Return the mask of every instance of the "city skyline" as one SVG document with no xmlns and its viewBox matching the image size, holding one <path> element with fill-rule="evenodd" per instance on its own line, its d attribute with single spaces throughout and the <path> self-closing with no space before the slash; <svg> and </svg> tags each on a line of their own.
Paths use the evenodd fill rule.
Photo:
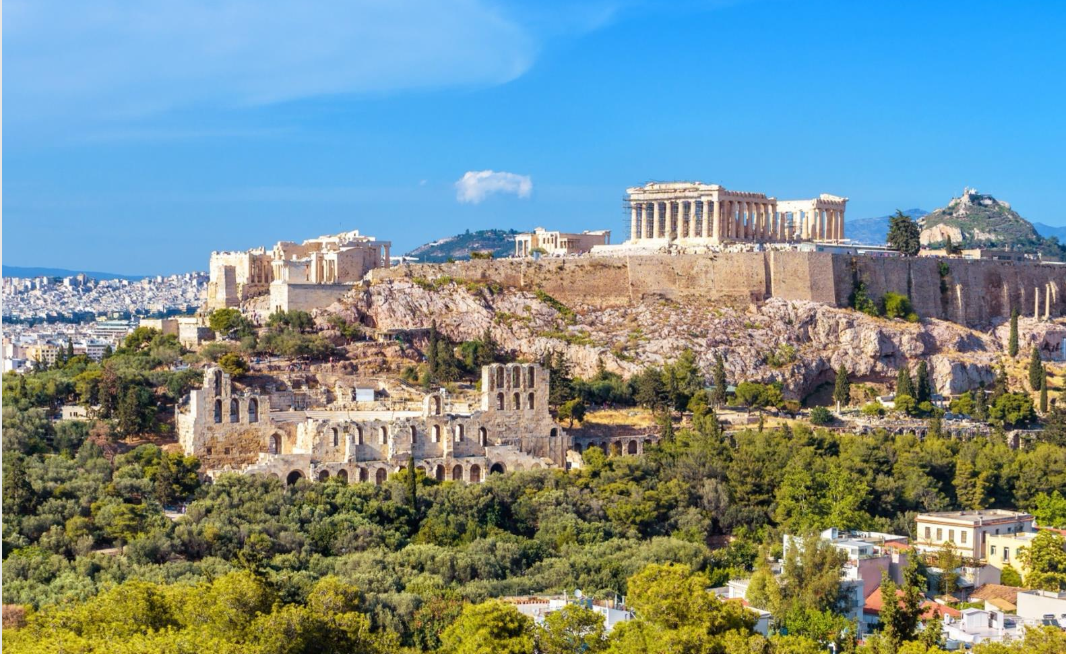
<svg viewBox="0 0 1066 654">
<path fill-rule="evenodd" d="M 49 1 L 8 5 L 8 265 L 57 267 L 155 275 L 206 269 L 209 253 L 356 229 L 394 243 L 394 253 L 471 228 L 625 229 L 624 188 L 652 180 L 698 180 L 738 188 L 773 189 L 781 200 L 827 192 L 848 196 L 850 221 L 917 206 L 932 210 L 969 185 L 1008 201 L 1026 220 L 1066 225 L 1057 197 L 1061 169 L 1054 144 L 1066 138 L 1060 87 L 1046 84 L 1066 63 L 1056 38 L 1066 22 L 1066 8 L 1040 2 L 1003 12 L 993 3 L 875 7 L 833 3 L 752 2 L 688 4 L 665 11 L 649 5 L 598 3 L 561 7 L 484 3 L 399 3 L 387 9 L 322 5 L 246 20 L 240 5 L 190 6 L 178 16 L 148 4 L 121 24 L 100 7 L 70 9 Z M 405 57 L 379 56 L 402 45 Z"/>
</svg>

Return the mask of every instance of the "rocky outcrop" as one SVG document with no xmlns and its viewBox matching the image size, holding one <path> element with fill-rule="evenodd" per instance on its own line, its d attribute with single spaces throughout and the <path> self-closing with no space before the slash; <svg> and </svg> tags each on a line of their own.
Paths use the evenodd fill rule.
<svg viewBox="0 0 1066 654">
<path fill-rule="evenodd" d="M 876 383 L 893 382 L 900 366 L 913 367 L 918 359 L 928 358 L 936 387 L 943 393 L 958 393 L 994 380 L 995 365 L 1007 341 L 998 331 L 983 333 L 941 320 L 926 320 L 918 324 L 880 319 L 814 302 L 774 299 L 742 309 L 713 304 L 649 298 L 629 306 L 599 308 L 578 304 L 564 306 L 543 295 L 464 282 L 452 282 L 431 286 L 406 280 L 388 280 L 356 290 L 328 310 L 379 329 L 424 329 L 435 320 L 440 331 L 456 341 L 478 339 L 488 328 L 501 346 L 522 358 L 536 358 L 548 351 L 564 351 L 578 375 L 593 375 L 601 361 L 607 369 L 626 375 L 672 360 L 688 347 L 695 352 L 703 370 L 710 371 L 716 353 L 723 355 L 732 380 L 781 381 L 789 397 L 802 398 L 833 378 L 838 367 L 844 364 L 854 380 Z M 1049 334 L 1066 333 L 1066 326 L 1060 325 Z"/>
</svg>

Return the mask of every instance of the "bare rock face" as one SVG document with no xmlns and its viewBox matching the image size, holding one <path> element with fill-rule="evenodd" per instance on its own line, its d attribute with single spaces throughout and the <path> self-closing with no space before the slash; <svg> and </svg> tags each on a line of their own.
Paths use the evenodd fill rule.
<svg viewBox="0 0 1066 654">
<path fill-rule="evenodd" d="M 354 291 L 328 310 L 378 329 L 424 329 L 435 321 L 439 330 L 456 342 L 480 338 L 487 328 L 502 347 L 519 357 L 536 358 L 549 351 L 564 351 L 578 376 L 591 376 L 602 362 L 606 369 L 625 375 L 675 359 L 685 348 L 692 349 L 704 370 L 710 372 L 716 354 L 723 355 L 731 380 L 781 381 L 787 396 L 800 399 L 834 378 L 836 369 L 843 364 L 855 381 L 878 383 L 893 382 L 900 366 L 914 367 L 916 358 L 929 358 L 934 384 L 943 393 L 959 393 L 993 381 L 997 358 L 1007 342 L 997 331 L 987 335 L 946 321 L 928 320 L 918 324 L 874 318 L 858 312 L 811 302 L 772 299 L 757 307 L 735 308 L 718 305 L 649 300 L 626 307 L 596 308 L 581 305 L 565 306 L 524 291 L 492 289 L 488 286 L 469 283 L 420 284 L 400 279 L 388 280 Z M 1066 335 L 1066 325 L 1057 327 Z"/>
</svg>

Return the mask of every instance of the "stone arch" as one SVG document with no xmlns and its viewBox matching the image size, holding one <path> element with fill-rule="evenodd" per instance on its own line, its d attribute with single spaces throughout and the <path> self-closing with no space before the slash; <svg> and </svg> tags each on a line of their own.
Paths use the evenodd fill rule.
<svg viewBox="0 0 1066 654">
<path fill-rule="evenodd" d="M 627 454 L 634 455 L 638 454 L 638 444 L 636 440 L 630 440 L 627 445 Z"/>
<path fill-rule="evenodd" d="M 270 436 L 268 440 L 268 452 L 271 454 L 281 454 L 281 449 L 282 443 L 280 434 L 275 433 Z"/>
<path fill-rule="evenodd" d="M 479 445 L 483 447 L 487 445 L 487 431 L 485 427 L 479 427 L 478 432 L 478 441 Z"/>
<path fill-rule="evenodd" d="M 380 486 L 380 485 L 384 484 L 387 478 L 387 470 L 382 467 L 378 467 L 375 473 L 375 484 Z"/>
<path fill-rule="evenodd" d="M 215 394 L 217 395 L 221 394 L 223 373 L 220 369 L 216 369 L 214 373 L 213 380 L 213 389 Z"/>
<path fill-rule="evenodd" d="M 462 442 L 465 437 L 465 428 L 463 424 L 456 424 L 454 432 L 454 438 L 455 442 Z"/>
<path fill-rule="evenodd" d="M 444 465 L 438 464 L 435 469 L 434 479 L 441 482 L 445 480 L 446 473 Z"/>
<path fill-rule="evenodd" d="M 247 410 L 248 418 L 249 423 L 258 423 L 258 400 L 255 398 L 251 398 L 248 402 L 248 406 Z"/>
<path fill-rule="evenodd" d="M 531 365 L 527 367 L 527 386 L 532 389 L 535 385 L 535 366 Z"/>
<path fill-rule="evenodd" d="M 441 443 L 441 427 L 438 423 L 432 426 L 433 443 Z"/>
<path fill-rule="evenodd" d="M 550 430 L 549 436 L 553 438 L 558 436 L 558 429 L 554 427 Z"/>
<path fill-rule="evenodd" d="M 535 395 L 533 392 L 529 392 L 527 396 L 527 410 L 534 410 L 535 406 Z"/>
<path fill-rule="evenodd" d="M 217 424 L 222 422 L 222 403 L 221 399 L 215 399 L 214 406 L 214 422 Z"/>
<path fill-rule="evenodd" d="M 303 474 L 298 470 L 293 470 L 287 475 L 286 480 L 286 484 L 290 486 L 296 484 L 299 480 L 303 478 Z"/>
<path fill-rule="evenodd" d="M 455 465 L 452 470 L 452 481 L 462 481 L 463 477 L 463 469 L 461 465 Z"/>
<path fill-rule="evenodd" d="M 338 447 L 340 443 L 339 434 L 340 436 L 339 429 L 335 426 L 331 428 L 332 443 L 333 447 Z"/>
<path fill-rule="evenodd" d="M 521 384 L 521 369 L 517 366 L 512 366 L 511 370 L 512 384 L 512 388 L 519 388 Z"/>
<path fill-rule="evenodd" d="M 513 409 L 517 411 L 521 409 L 521 402 L 520 393 L 514 391 L 512 398 Z"/>
<path fill-rule="evenodd" d="M 497 410 L 505 410 L 504 401 L 504 394 L 500 391 L 496 396 L 496 406 Z"/>
<path fill-rule="evenodd" d="M 364 467 L 360 467 L 358 471 L 358 478 L 360 482 L 367 482 L 369 479 L 369 473 L 368 469 Z"/>
<path fill-rule="evenodd" d="M 240 409 L 239 402 L 236 398 L 230 399 L 229 410 L 229 423 L 235 423 L 239 422 L 240 418 Z"/>
<path fill-rule="evenodd" d="M 519 463 L 514 465 L 513 470 L 515 472 L 524 470 L 524 466 L 523 465 Z"/>
<path fill-rule="evenodd" d="M 440 395 L 434 395 L 431 399 L 432 411 L 433 415 L 442 415 L 442 401 Z"/>
<path fill-rule="evenodd" d="M 361 426 L 356 426 L 355 430 L 356 436 L 356 444 L 360 445 L 364 444 L 363 430 Z"/>
<path fill-rule="evenodd" d="M 348 483 L 348 472 L 346 469 L 342 469 L 337 472 L 336 477 L 346 484 Z"/>
<path fill-rule="evenodd" d="M 612 442 L 609 446 L 610 454 L 613 456 L 618 456 L 622 454 L 622 445 L 618 442 Z"/>
<path fill-rule="evenodd" d="M 329 479 L 330 475 L 328 470 L 321 470 L 318 476 L 318 481 L 323 482 Z"/>
<path fill-rule="evenodd" d="M 505 464 L 498 462 L 492 464 L 489 470 L 489 475 L 496 474 L 503 474 L 507 471 L 504 465 Z"/>
<path fill-rule="evenodd" d="M 502 366 L 496 368 L 496 388 L 504 388 L 504 371 Z"/>
<path fill-rule="evenodd" d="M 380 444 L 383 445 L 387 444 L 388 438 L 388 428 L 385 426 L 380 426 Z"/>
<path fill-rule="evenodd" d="M 414 425 L 410 426 L 410 431 L 411 443 L 413 444 L 417 442 L 417 431 L 416 427 Z"/>
<path fill-rule="evenodd" d="M 472 483 L 479 483 L 481 480 L 481 469 L 479 465 L 475 464 L 470 466 L 469 477 L 469 481 Z"/>
</svg>

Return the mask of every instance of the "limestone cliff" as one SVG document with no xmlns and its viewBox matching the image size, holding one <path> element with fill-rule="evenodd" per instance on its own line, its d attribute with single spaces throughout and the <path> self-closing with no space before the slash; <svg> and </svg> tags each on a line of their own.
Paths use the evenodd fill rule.
<svg viewBox="0 0 1066 654">
<path fill-rule="evenodd" d="M 352 293 L 329 310 L 380 329 L 424 329 L 435 319 L 441 331 L 456 340 L 476 339 L 488 328 L 501 345 L 521 357 L 535 358 L 547 351 L 565 350 L 578 375 L 592 375 L 601 359 L 607 369 L 628 375 L 647 365 L 671 360 L 687 347 L 693 349 L 705 371 L 709 371 L 716 353 L 722 353 L 733 380 L 782 381 L 789 396 L 801 398 L 833 379 L 834 370 L 843 363 L 856 380 L 878 383 L 893 381 L 900 365 L 913 366 L 919 358 L 929 358 L 936 386 L 944 393 L 956 393 L 993 381 L 996 362 L 1007 341 L 997 332 L 988 334 L 945 321 L 928 320 L 918 324 L 880 319 L 814 302 L 773 299 L 749 308 L 732 308 L 718 303 L 647 299 L 627 306 L 597 307 L 574 303 L 563 305 L 549 296 L 473 283 L 451 281 L 433 285 L 398 279 L 373 284 Z M 1055 325 L 1059 338 L 1066 333 L 1066 325 Z M 1023 337 L 1029 337 L 1028 319 L 1023 319 Z"/>
<path fill-rule="evenodd" d="M 953 199 L 947 206 L 933 211 L 920 220 L 922 245 L 942 244 L 950 237 L 954 245 L 969 247 L 1015 248 L 1036 250 L 1043 240 L 1032 225 L 1011 208 L 1010 204 L 987 194 L 981 194 L 974 189 L 966 188 L 961 196 Z"/>
</svg>

